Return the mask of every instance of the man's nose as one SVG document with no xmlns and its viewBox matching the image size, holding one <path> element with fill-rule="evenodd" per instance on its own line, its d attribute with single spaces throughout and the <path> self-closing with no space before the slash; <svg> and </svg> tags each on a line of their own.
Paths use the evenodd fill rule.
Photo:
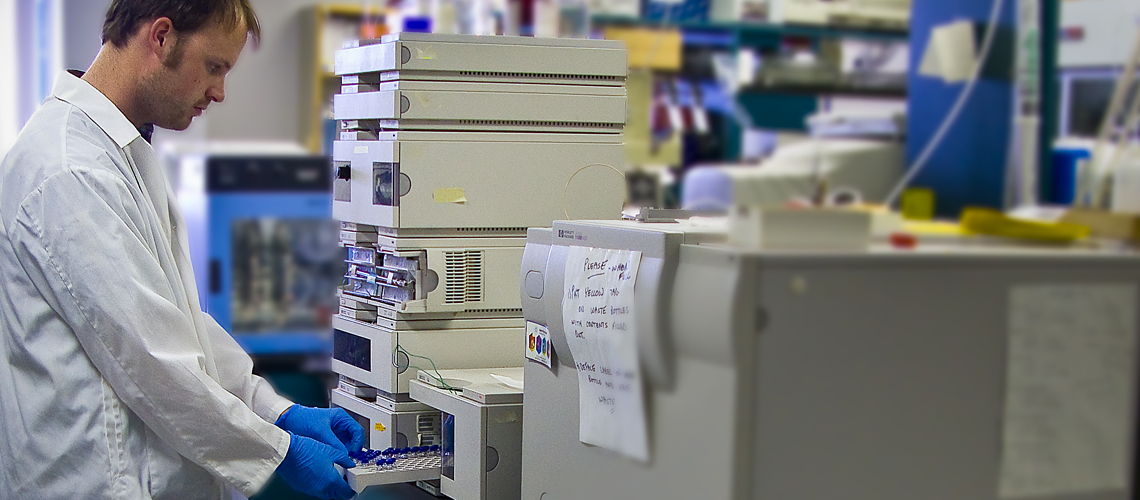
<svg viewBox="0 0 1140 500">
<path fill-rule="evenodd" d="M 215 86 L 211 86 L 207 93 L 207 97 L 211 100 L 215 102 L 222 102 L 225 98 L 224 83 Z"/>
</svg>

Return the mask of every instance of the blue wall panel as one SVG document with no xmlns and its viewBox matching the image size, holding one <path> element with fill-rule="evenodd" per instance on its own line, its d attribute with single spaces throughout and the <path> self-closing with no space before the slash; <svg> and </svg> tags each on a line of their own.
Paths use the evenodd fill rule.
<svg viewBox="0 0 1140 500">
<path fill-rule="evenodd" d="M 958 119 L 912 186 L 933 188 L 937 197 L 937 214 L 956 217 L 964 206 L 975 205 L 1001 207 L 1004 193 L 1006 157 L 1010 138 L 1013 106 L 1013 88 L 1006 69 L 1006 77 L 993 78 L 993 73 L 987 69 L 986 74 L 978 84 Z M 988 19 L 993 0 L 915 0 L 912 7 L 908 91 L 908 122 L 907 155 L 908 167 L 917 158 L 948 112 L 964 87 L 963 83 L 949 84 L 939 79 L 922 76 L 917 73 L 932 30 L 935 26 L 963 19 L 975 20 L 982 27 Z M 1008 35 L 1014 29 L 1016 0 L 1005 0 L 999 24 L 1006 34 L 996 38 L 990 61 L 995 63 L 1010 61 Z M 980 49 L 982 35 L 979 29 L 978 44 Z"/>
</svg>

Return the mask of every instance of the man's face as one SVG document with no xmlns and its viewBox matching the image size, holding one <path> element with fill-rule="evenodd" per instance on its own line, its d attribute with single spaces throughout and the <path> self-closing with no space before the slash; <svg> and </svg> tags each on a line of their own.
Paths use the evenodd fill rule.
<svg viewBox="0 0 1140 500">
<path fill-rule="evenodd" d="M 175 130 L 184 130 L 189 126 L 193 118 L 201 114 L 211 102 L 221 102 L 225 99 L 224 86 L 225 76 L 232 68 L 245 45 L 247 34 L 244 21 L 240 21 L 230 30 L 218 23 L 210 23 L 193 34 L 180 34 L 162 61 L 162 66 L 143 82 L 142 97 L 145 104 L 147 117 L 155 126 Z"/>
</svg>

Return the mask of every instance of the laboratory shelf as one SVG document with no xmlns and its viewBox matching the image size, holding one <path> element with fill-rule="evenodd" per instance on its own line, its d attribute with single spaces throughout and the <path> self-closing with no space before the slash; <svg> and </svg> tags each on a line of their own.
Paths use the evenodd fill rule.
<svg viewBox="0 0 1140 500">
<path fill-rule="evenodd" d="M 817 47 L 824 41 L 839 39 L 854 39 L 882 42 L 908 42 L 909 30 L 866 27 L 846 27 L 764 23 L 760 22 L 722 22 L 685 20 L 663 23 L 659 20 L 618 16 L 599 15 L 592 17 L 595 28 L 600 31 L 607 27 L 619 27 L 652 29 L 661 27 L 680 31 L 683 45 L 690 48 L 710 48 L 734 51 L 749 49 L 764 52 L 779 51 L 788 39 L 803 39 Z M 763 129 L 791 131 L 806 131 L 806 118 L 820 109 L 821 99 L 833 96 L 901 99 L 907 96 L 906 84 L 875 86 L 840 81 L 830 85 L 770 85 L 754 84 L 739 90 L 734 97 L 737 105 L 750 116 L 751 126 Z M 725 159 L 735 159 L 740 152 L 739 124 L 731 121 L 719 133 Z M 691 52 L 686 51 L 682 57 L 695 57 Z"/>
<path fill-rule="evenodd" d="M 816 96 L 799 93 L 767 92 L 744 92 L 737 95 L 737 102 L 751 117 L 753 126 L 757 128 L 768 129 L 802 131 L 806 130 L 806 118 L 818 110 L 818 100 Z"/>
<path fill-rule="evenodd" d="M 909 32 L 905 30 L 854 27 L 819 26 L 754 22 L 734 22 L 688 21 L 663 23 L 659 20 L 652 20 L 619 16 L 598 15 L 591 18 L 596 26 L 615 25 L 645 27 L 664 27 L 680 29 L 684 32 L 709 33 L 721 33 L 731 35 L 735 46 L 778 46 L 782 38 L 791 37 L 813 39 L 859 39 L 871 41 L 896 41 L 903 42 L 909 40 Z M 724 44 L 724 38 L 701 36 L 686 36 L 686 43 L 714 42 L 718 45 Z"/>
<path fill-rule="evenodd" d="M 907 94 L 905 87 L 861 87 L 841 85 L 806 85 L 800 86 L 783 85 L 779 86 L 749 86 L 740 89 L 738 93 L 742 95 L 753 94 L 771 94 L 795 96 L 808 95 L 812 96 L 823 95 L 863 97 L 882 97 L 905 98 Z"/>
</svg>

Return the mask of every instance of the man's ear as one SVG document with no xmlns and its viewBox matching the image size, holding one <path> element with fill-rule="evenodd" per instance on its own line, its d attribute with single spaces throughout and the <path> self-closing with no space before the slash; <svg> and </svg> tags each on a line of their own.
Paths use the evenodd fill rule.
<svg viewBox="0 0 1140 500">
<path fill-rule="evenodd" d="M 172 21 L 167 17 L 161 17 L 152 21 L 144 26 L 142 31 L 145 36 L 145 42 L 149 52 L 153 53 L 159 61 L 165 60 L 166 56 L 173 48 L 176 44 L 177 33 L 173 26 Z"/>
</svg>

